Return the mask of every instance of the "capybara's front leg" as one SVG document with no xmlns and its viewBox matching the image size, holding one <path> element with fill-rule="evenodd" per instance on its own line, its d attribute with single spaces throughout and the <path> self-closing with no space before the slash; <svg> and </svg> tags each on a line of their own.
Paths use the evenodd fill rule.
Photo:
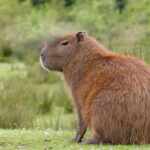
<svg viewBox="0 0 150 150">
<path fill-rule="evenodd" d="M 80 113 L 79 112 L 78 117 L 79 121 L 78 122 L 77 132 L 74 140 L 75 142 L 79 143 L 82 141 L 82 137 L 83 139 L 85 132 L 86 134 L 87 126 L 84 121 Z"/>
</svg>

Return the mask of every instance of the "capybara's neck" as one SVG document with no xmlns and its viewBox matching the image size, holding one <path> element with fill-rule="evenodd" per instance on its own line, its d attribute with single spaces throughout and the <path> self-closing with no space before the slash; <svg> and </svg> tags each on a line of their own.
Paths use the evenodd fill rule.
<svg viewBox="0 0 150 150">
<path fill-rule="evenodd" d="M 99 61 L 103 60 L 103 58 L 113 54 L 112 52 L 108 50 L 104 47 L 95 41 L 96 42 L 88 43 L 84 43 L 84 45 L 80 45 L 79 49 L 77 49 L 77 53 L 75 54 L 74 55 L 70 61 L 64 68 L 64 75 L 70 87 L 74 89 L 75 88 L 79 86 L 79 82 L 85 78 L 86 78 L 86 76 L 90 74 L 91 71 L 95 68 Z M 87 45 L 89 46 L 84 46 Z"/>
</svg>

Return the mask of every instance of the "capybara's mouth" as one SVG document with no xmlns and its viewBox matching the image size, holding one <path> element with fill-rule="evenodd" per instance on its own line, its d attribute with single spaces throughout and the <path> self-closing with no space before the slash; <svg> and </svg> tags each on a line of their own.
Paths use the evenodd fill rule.
<svg viewBox="0 0 150 150">
<path fill-rule="evenodd" d="M 40 55 L 40 64 L 43 69 L 47 71 L 49 71 L 49 67 L 44 63 L 44 61 Z"/>
<path fill-rule="evenodd" d="M 56 69 L 52 66 L 47 64 L 49 63 L 46 62 L 46 58 L 44 61 L 42 57 L 40 57 L 40 61 L 41 67 L 45 70 L 49 72 L 50 71 L 56 71 Z"/>
</svg>

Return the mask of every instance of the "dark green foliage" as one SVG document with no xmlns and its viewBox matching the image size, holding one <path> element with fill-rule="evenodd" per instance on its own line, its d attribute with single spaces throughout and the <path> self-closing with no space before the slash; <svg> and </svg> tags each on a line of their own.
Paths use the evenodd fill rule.
<svg viewBox="0 0 150 150">
<path fill-rule="evenodd" d="M 116 0 L 115 4 L 116 2 L 115 6 L 116 4 L 116 9 L 120 12 L 118 13 L 122 13 L 126 6 L 126 0 Z"/>
<path fill-rule="evenodd" d="M 9 57 L 13 54 L 13 50 L 12 49 L 9 45 L 6 45 L 2 47 L 2 56 L 5 57 Z"/>
<path fill-rule="evenodd" d="M 42 114 L 46 114 L 51 112 L 52 102 L 53 101 L 49 101 L 49 100 L 45 98 L 39 105 L 38 111 Z M 46 97 L 46 96 L 45 95 L 45 97 Z"/>
<path fill-rule="evenodd" d="M 74 4 L 76 0 L 64 0 L 64 5 L 65 7 L 69 7 L 73 5 Z"/>
<path fill-rule="evenodd" d="M 49 0 L 31 0 L 32 5 L 35 6 L 41 5 L 47 2 Z"/>
</svg>

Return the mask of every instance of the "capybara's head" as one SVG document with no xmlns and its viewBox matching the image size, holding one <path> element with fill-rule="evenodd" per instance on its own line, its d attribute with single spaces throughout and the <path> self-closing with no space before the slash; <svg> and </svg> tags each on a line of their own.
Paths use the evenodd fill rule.
<svg viewBox="0 0 150 150">
<path fill-rule="evenodd" d="M 77 33 L 72 33 L 67 35 L 63 37 L 58 38 L 52 42 L 50 43 L 46 42 L 43 47 L 41 51 L 41 53 L 40 60 L 43 67 L 48 70 L 63 71 L 63 67 L 70 62 L 70 61 L 81 45 L 81 42 L 84 42 L 88 35 L 84 32 L 79 32 Z"/>
</svg>

